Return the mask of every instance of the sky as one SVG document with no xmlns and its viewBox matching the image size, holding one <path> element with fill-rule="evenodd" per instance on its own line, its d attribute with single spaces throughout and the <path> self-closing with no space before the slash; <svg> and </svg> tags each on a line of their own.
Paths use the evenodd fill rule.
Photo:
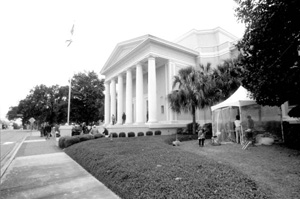
<svg viewBox="0 0 300 199">
<path fill-rule="evenodd" d="M 169 41 L 173 41 L 192 29 L 200 30 L 221 27 L 241 39 L 245 29 L 243 24 L 236 20 L 234 9 L 237 5 L 233 0 L 112 0 L 107 1 L 77 0 L 9 0 L 0 2 L 0 118 L 4 119 L 10 106 L 17 106 L 20 100 L 24 99 L 35 86 L 43 84 L 47 86 L 68 84 L 68 79 L 75 73 L 87 71 L 95 71 L 100 77 L 100 71 L 115 47 L 120 42 L 144 35 L 149 34 Z M 72 37 L 70 31 L 73 24 L 75 24 L 72 44 L 68 48 L 66 41 Z"/>
</svg>

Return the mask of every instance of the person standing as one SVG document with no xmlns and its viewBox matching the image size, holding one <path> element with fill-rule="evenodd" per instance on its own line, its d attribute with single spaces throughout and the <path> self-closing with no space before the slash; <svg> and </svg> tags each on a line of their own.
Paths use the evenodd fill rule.
<svg viewBox="0 0 300 199">
<path fill-rule="evenodd" d="M 122 124 L 124 124 L 126 120 L 126 116 L 125 112 L 123 112 L 122 119 Z"/>
<path fill-rule="evenodd" d="M 112 125 L 114 125 L 116 121 L 116 119 L 113 113 L 112 118 Z"/>
<path fill-rule="evenodd" d="M 49 124 L 50 123 L 46 123 L 45 129 L 46 135 L 46 139 L 50 139 L 51 127 Z"/>
<path fill-rule="evenodd" d="M 95 126 L 97 125 L 93 125 L 93 126 L 89 133 L 93 135 L 100 133 L 97 127 Z"/>
<path fill-rule="evenodd" d="M 205 133 L 204 128 L 203 130 L 200 126 L 199 128 L 198 134 L 199 146 L 200 147 L 204 147 L 205 137 Z"/>
<path fill-rule="evenodd" d="M 238 143 L 242 142 L 241 135 L 241 125 L 240 116 L 238 115 L 236 115 L 236 120 L 234 122 L 235 127 L 236 139 L 236 143 Z"/>
<path fill-rule="evenodd" d="M 247 117 L 248 121 L 247 119 L 247 124 L 248 130 L 249 128 L 252 132 L 254 129 L 254 122 L 249 114 Z"/>
</svg>

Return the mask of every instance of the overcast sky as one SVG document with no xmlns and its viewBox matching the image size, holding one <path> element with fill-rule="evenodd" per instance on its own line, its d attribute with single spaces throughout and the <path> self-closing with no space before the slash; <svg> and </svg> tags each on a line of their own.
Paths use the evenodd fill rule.
<svg viewBox="0 0 300 199">
<path fill-rule="evenodd" d="M 102 67 L 115 47 L 117 43 L 147 34 L 150 34 L 169 41 L 173 41 L 192 29 L 211 29 L 219 26 L 236 36 L 242 38 L 244 30 L 244 24 L 238 23 L 234 13 L 236 3 L 232 0 L 120 0 L 94 1 L 84 0 L 80 1 L 76 0 L 2 0 L 0 4 L 0 82 L 1 89 L 0 100 L 0 118 L 4 118 L 10 106 L 17 106 L 19 101 L 25 98 L 36 85 L 44 84 L 48 86 L 55 85 L 67 85 L 68 79 L 74 73 L 93 70 L 99 74 Z M 73 42 L 68 48 L 65 41 L 71 37 L 70 31 L 74 22 L 75 24 Z"/>
</svg>

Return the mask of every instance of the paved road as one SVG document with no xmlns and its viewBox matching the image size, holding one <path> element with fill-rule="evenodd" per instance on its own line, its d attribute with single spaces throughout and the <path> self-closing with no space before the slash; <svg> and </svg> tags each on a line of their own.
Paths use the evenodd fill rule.
<svg viewBox="0 0 300 199">
<path fill-rule="evenodd" d="M 2 160 L 12 151 L 15 146 L 23 140 L 25 136 L 30 135 L 30 131 L 16 130 L 1 130 L 0 133 L 1 154 L 1 162 L 2 164 Z"/>
</svg>

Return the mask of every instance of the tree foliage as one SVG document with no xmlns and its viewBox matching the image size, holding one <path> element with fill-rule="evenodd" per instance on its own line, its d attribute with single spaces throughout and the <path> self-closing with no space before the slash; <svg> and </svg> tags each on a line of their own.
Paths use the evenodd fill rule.
<svg viewBox="0 0 300 199">
<path fill-rule="evenodd" d="M 206 68 L 202 65 L 202 70 L 198 70 L 191 66 L 186 68 L 179 69 L 178 75 L 174 76 L 173 87 L 174 88 L 178 85 L 178 89 L 174 90 L 168 95 L 168 99 L 170 103 L 170 108 L 174 111 L 178 113 L 185 112 L 191 112 L 193 119 L 193 134 L 195 134 L 196 128 L 195 130 L 196 124 L 196 109 L 202 109 L 210 105 L 211 102 L 208 96 L 210 91 L 210 85 L 208 71 L 210 71 L 210 64 Z"/>
<path fill-rule="evenodd" d="M 221 64 L 217 65 L 217 67 L 213 69 L 213 73 L 212 74 L 213 78 L 211 83 L 214 87 L 214 91 L 212 95 L 210 96 L 212 99 L 213 104 L 210 105 L 214 105 L 214 103 L 226 100 L 234 91 L 236 91 L 241 84 L 241 76 L 243 73 L 242 68 L 238 66 L 238 64 L 239 58 L 236 59 L 230 59 L 226 60 Z"/>
<path fill-rule="evenodd" d="M 90 123 L 104 118 L 103 108 L 104 106 L 104 93 L 103 95 L 104 87 L 104 79 L 100 80 L 95 72 L 91 71 L 93 72 L 88 72 L 75 74 L 72 80 L 72 87 L 71 110 L 71 121 L 82 122 Z"/>
<path fill-rule="evenodd" d="M 41 85 L 35 86 L 25 98 L 19 102 L 18 106 L 11 107 L 7 114 L 7 118 L 11 120 L 18 118 L 17 114 L 22 114 L 22 120 L 24 125 L 32 116 L 39 123 L 47 122 L 51 124 L 56 123 L 66 123 L 67 121 L 68 96 L 69 86 L 60 86 L 56 85 L 48 87 L 42 84 Z M 75 74 L 72 80 L 71 112 L 71 116 L 70 121 L 79 122 L 90 122 L 97 121 L 103 117 L 103 92 L 104 88 L 103 84 L 103 80 L 100 80 L 95 72 L 87 72 L 85 73 L 81 73 Z"/>
<path fill-rule="evenodd" d="M 239 7 L 236 10 L 236 14 L 239 20 L 245 24 L 246 30 L 242 40 L 237 44 L 242 53 L 241 64 L 244 70 L 242 84 L 251 92 L 258 103 L 264 105 L 279 106 L 287 101 L 300 102 L 300 57 L 298 53 L 300 44 L 300 28 L 299 24 L 300 8 L 300 0 L 294 0 L 285 1 L 279 0 L 259 0 L 255 1 L 249 0 L 238 0 Z"/>
</svg>

